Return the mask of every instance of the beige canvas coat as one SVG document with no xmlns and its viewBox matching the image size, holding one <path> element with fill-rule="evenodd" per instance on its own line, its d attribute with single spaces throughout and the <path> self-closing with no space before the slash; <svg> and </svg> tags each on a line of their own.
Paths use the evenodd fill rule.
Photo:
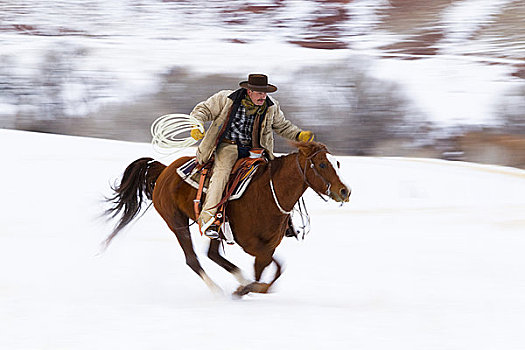
<svg viewBox="0 0 525 350">
<path fill-rule="evenodd" d="M 218 143 L 218 139 L 226 129 L 229 121 L 232 107 L 234 102 L 241 92 L 242 89 L 236 91 L 228 90 L 224 90 L 220 91 L 204 101 L 196 105 L 190 115 L 196 118 L 202 122 L 211 122 L 210 126 L 207 130 L 197 150 L 197 159 L 201 164 L 209 160 L 215 150 Z M 267 96 L 267 101 L 269 106 L 261 125 L 259 142 L 262 148 L 266 150 L 270 158 L 273 159 L 274 142 L 273 131 L 290 140 L 296 140 L 297 135 L 302 130 L 286 119 L 276 100 Z"/>
</svg>

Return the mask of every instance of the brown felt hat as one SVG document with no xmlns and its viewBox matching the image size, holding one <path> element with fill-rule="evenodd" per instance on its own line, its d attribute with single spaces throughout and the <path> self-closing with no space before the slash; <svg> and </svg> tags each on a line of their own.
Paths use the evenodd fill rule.
<svg viewBox="0 0 525 350">
<path fill-rule="evenodd" d="M 247 81 L 243 81 L 238 84 L 243 88 L 248 89 L 255 91 L 271 93 L 276 91 L 277 87 L 268 83 L 268 77 L 263 74 L 250 74 Z"/>
</svg>

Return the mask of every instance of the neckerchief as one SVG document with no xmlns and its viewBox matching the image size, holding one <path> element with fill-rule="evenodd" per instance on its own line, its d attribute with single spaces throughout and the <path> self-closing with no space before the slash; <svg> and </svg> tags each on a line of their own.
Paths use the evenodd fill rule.
<svg viewBox="0 0 525 350">
<path fill-rule="evenodd" d="M 254 115 L 259 116 L 259 117 L 263 115 L 265 111 L 267 106 L 267 102 L 265 100 L 263 104 L 264 105 L 259 106 L 254 104 L 248 96 L 246 96 L 242 99 L 241 104 L 245 107 L 246 113 L 246 114 L 250 116 Z"/>
</svg>

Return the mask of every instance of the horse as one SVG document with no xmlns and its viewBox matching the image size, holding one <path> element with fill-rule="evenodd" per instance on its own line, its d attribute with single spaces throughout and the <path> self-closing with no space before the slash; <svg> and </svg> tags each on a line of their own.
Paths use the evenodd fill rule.
<svg viewBox="0 0 525 350">
<path fill-rule="evenodd" d="M 281 275 L 281 265 L 273 255 L 285 234 L 292 209 L 307 188 L 311 188 L 324 199 L 324 195 L 339 203 L 349 202 L 351 191 L 338 174 L 340 164 L 322 143 L 314 142 L 295 142 L 297 151 L 278 157 L 259 166 L 251 182 L 242 197 L 228 203 L 226 212 L 235 241 L 246 253 L 255 257 L 254 266 L 254 281 L 248 280 L 239 268 L 223 257 L 220 253 L 220 240 L 214 239 L 210 240 L 207 256 L 216 263 L 234 276 L 240 285 L 232 295 L 239 297 L 251 293 L 267 293 L 270 288 Z M 185 255 L 186 263 L 206 284 L 214 292 L 222 293 L 221 289 L 206 273 L 201 266 L 194 250 L 189 228 L 189 220 L 197 221 L 193 202 L 196 196 L 196 189 L 189 185 L 177 174 L 176 169 L 193 157 L 181 157 L 168 166 L 149 158 L 140 158 L 130 164 L 124 171 L 120 184 L 112 186 L 113 196 L 107 199 L 113 205 L 105 213 L 113 218 L 121 215 L 115 228 L 105 241 L 107 247 L 114 237 L 141 212 L 142 205 L 149 201 L 164 220 L 177 239 Z M 263 271 L 273 262 L 277 268 L 269 284 L 260 281 Z"/>
</svg>

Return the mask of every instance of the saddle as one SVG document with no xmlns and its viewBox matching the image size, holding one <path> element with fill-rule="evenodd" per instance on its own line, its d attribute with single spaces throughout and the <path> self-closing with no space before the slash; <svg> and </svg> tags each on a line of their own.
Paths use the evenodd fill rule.
<svg viewBox="0 0 525 350">
<path fill-rule="evenodd" d="M 218 205 L 218 214 L 222 213 L 219 217 L 224 217 L 224 213 L 227 202 L 240 198 L 248 186 L 259 165 L 266 162 L 266 158 L 262 157 L 262 151 L 252 149 L 252 156 L 239 159 L 235 164 L 231 173 L 222 198 Z M 210 161 L 203 165 L 199 165 L 194 157 L 178 168 L 177 171 L 178 175 L 182 177 L 185 182 L 198 190 L 197 197 L 194 201 L 194 207 L 197 218 L 200 212 L 202 194 L 207 192 L 213 161 Z"/>
<path fill-rule="evenodd" d="M 226 186 L 224 194 L 222 199 L 217 206 L 219 207 L 229 201 L 240 198 L 244 192 L 260 164 L 268 162 L 262 156 L 254 158 L 248 157 L 239 159 L 235 164 L 232 170 L 229 181 Z"/>
<path fill-rule="evenodd" d="M 250 158 L 248 157 L 239 159 L 235 164 L 232 170 L 228 184 L 226 187 L 225 194 L 230 193 L 227 200 L 231 201 L 240 198 L 248 186 L 259 165 L 266 161 L 262 158 Z M 194 156 L 176 170 L 179 176 L 188 184 L 198 190 L 202 187 L 202 193 L 206 193 L 208 188 L 213 162 L 209 162 L 203 165 L 199 165 Z M 200 186 L 200 183 L 204 171 L 206 175 L 202 186 Z"/>
</svg>

